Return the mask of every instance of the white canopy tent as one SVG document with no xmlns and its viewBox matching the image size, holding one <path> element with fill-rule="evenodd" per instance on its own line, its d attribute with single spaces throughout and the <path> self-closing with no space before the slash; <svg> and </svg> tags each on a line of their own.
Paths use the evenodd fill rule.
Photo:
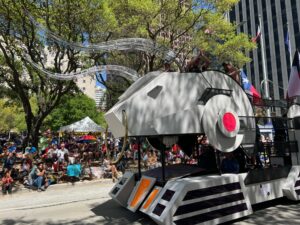
<svg viewBox="0 0 300 225">
<path fill-rule="evenodd" d="M 59 132 L 75 132 L 79 133 L 98 132 L 103 132 L 106 130 L 100 126 L 93 121 L 93 120 L 88 117 L 85 117 L 85 118 L 72 124 L 65 126 L 61 127 L 59 130 Z"/>
</svg>

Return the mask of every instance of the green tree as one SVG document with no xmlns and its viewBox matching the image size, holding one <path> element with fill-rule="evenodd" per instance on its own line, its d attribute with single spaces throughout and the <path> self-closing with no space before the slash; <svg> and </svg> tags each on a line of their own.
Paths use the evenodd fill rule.
<svg viewBox="0 0 300 225">
<path fill-rule="evenodd" d="M 175 66 L 174 62 L 171 66 L 174 70 L 179 70 L 183 71 L 187 61 L 192 58 L 194 52 L 199 49 L 203 50 L 212 61 L 211 68 L 215 68 L 219 69 L 223 62 L 231 62 L 235 67 L 240 68 L 252 60 L 247 55 L 248 52 L 255 48 L 255 44 L 251 42 L 249 37 L 243 33 L 237 34 L 237 25 L 227 21 L 225 15 L 239 0 L 187 0 L 183 1 L 173 0 L 164 1 L 160 0 L 128 0 L 126 1 L 112 1 L 111 6 L 116 18 L 119 27 L 112 32 L 111 38 L 124 37 L 141 37 L 149 39 L 173 50 L 181 60 Z M 102 59 L 106 64 L 122 64 L 135 69 L 142 75 L 152 71 L 162 69 L 164 64 L 162 57 L 152 53 L 143 52 L 129 53 L 111 52 L 106 60 Z M 130 84 L 122 82 L 118 79 L 105 84 L 108 89 L 107 93 L 109 101 L 108 106 L 113 105 L 122 91 Z"/>
<path fill-rule="evenodd" d="M 58 81 L 50 79 L 32 68 L 25 59 L 28 58 L 34 62 L 55 72 L 60 73 L 66 73 L 76 71 L 84 66 L 88 67 L 90 63 L 90 59 L 97 56 L 84 57 L 80 52 L 52 42 L 48 42 L 47 38 L 42 38 L 42 31 L 33 23 L 29 20 L 28 12 L 35 17 L 49 30 L 61 36 L 68 41 L 80 42 L 84 40 L 84 34 L 88 33 L 91 40 L 105 40 L 107 35 L 103 36 L 108 29 L 114 29 L 114 17 L 105 1 L 91 0 L 64 1 L 56 0 L 47 0 L 43 1 L 33 0 L 0 0 L 0 84 L 5 84 L 16 96 L 21 103 L 24 111 L 27 130 L 27 142 L 30 141 L 33 145 L 37 146 L 39 136 L 39 132 L 44 120 L 59 103 L 62 97 L 67 93 L 76 91 L 76 86 L 73 81 Z M 35 111 L 30 100 L 32 96 L 36 96 L 37 110 Z"/>
<path fill-rule="evenodd" d="M 65 95 L 62 99 L 61 103 L 56 107 L 46 119 L 44 123 L 45 128 L 50 128 L 55 131 L 56 131 L 62 126 L 68 125 L 72 123 L 80 120 L 88 116 L 97 123 L 102 126 L 105 126 L 104 116 L 104 112 L 99 112 L 96 107 L 95 101 L 87 96 L 81 93 L 74 95 Z"/>
<path fill-rule="evenodd" d="M 129 37 L 141 37 L 148 38 L 172 49 L 183 59 L 180 66 L 182 68 L 186 63 L 184 59 L 190 59 L 194 50 L 198 48 L 210 53 L 210 57 L 216 58 L 216 63 L 222 64 L 225 61 L 230 61 L 236 66 L 240 67 L 251 60 L 245 54 L 253 49 L 255 46 L 245 34 L 236 34 L 236 25 L 226 20 L 225 13 L 231 9 L 239 0 L 188 0 L 184 1 L 172 0 L 165 1 L 157 0 L 129 0 L 125 1 L 113 1 L 112 6 L 114 13 L 118 15 L 117 19 L 119 26 L 119 35 L 125 34 Z M 141 58 L 142 64 L 130 59 L 128 63 L 132 65 L 143 74 L 161 68 L 163 63 L 157 56 L 150 53 L 143 53 Z M 112 56 L 110 60 L 116 60 Z"/>
<path fill-rule="evenodd" d="M 10 89 L 21 103 L 24 111 L 28 135 L 27 139 L 37 146 L 39 132 L 44 120 L 60 102 L 62 97 L 68 93 L 76 92 L 76 86 L 73 81 L 58 81 L 50 79 L 31 67 L 27 62 L 26 58 L 53 72 L 60 73 L 68 73 L 77 71 L 95 64 L 119 64 L 126 65 L 137 70 L 141 74 L 162 68 L 164 61 L 157 54 L 140 52 L 134 53 L 127 53 L 111 52 L 107 60 L 104 56 L 106 52 L 86 54 L 54 40 L 49 41 L 42 32 L 29 18 L 28 12 L 50 31 L 57 34 L 67 41 L 72 42 L 83 42 L 87 35 L 89 43 L 97 43 L 122 37 L 141 37 L 150 39 L 176 51 L 177 55 L 183 58 L 182 62 L 178 65 L 181 70 L 186 60 L 190 58 L 195 48 L 200 48 L 206 51 L 219 62 L 230 61 L 235 65 L 240 67 L 250 60 L 244 54 L 255 47 L 244 34 L 236 34 L 236 26 L 226 21 L 224 15 L 238 0 L 188 0 L 184 1 L 172 0 L 131 0 L 121 1 L 107 0 L 103 1 L 95 0 L 46 0 L 42 1 L 36 0 L 0 0 L 0 82 Z M 36 101 L 37 110 L 33 110 L 32 96 Z M 121 85 L 116 85 L 117 90 Z M 112 87 L 110 91 L 115 91 Z"/>
<path fill-rule="evenodd" d="M 3 99 L 5 98 L 1 99 L 0 100 L 0 109 L 1 107 L 0 114 L 0 132 L 7 132 L 12 131 L 19 132 L 24 131 L 26 130 L 25 115 L 22 107 L 14 102 L 13 102 L 8 99 Z"/>
</svg>

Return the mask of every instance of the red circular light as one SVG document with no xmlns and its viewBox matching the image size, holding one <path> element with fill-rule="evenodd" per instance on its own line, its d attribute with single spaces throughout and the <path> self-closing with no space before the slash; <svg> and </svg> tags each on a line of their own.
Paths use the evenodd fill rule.
<svg viewBox="0 0 300 225">
<path fill-rule="evenodd" d="M 234 115 L 232 113 L 228 112 L 224 114 L 223 117 L 223 125 L 228 132 L 233 132 L 236 128 L 236 119 Z"/>
</svg>

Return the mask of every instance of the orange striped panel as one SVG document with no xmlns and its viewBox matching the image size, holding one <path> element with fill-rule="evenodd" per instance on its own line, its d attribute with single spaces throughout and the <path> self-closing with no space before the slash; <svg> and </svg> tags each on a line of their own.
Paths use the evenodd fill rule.
<svg viewBox="0 0 300 225">
<path fill-rule="evenodd" d="M 133 199 L 131 202 L 130 207 L 135 208 L 133 207 L 137 207 L 136 206 L 140 200 L 142 196 L 148 188 L 151 183 L 151 180 L 150 179 L 142 178 L 140 182 L 139 186 Z"/>
<path fill-rule="evenodd" d="M 159 189 L 156 188 L 154 189 L 153 190 L 149 196 L 146 202 L 143 207 L 143 209 L 147 209 L 153 201 L 159 192 Z"/>
</svg>

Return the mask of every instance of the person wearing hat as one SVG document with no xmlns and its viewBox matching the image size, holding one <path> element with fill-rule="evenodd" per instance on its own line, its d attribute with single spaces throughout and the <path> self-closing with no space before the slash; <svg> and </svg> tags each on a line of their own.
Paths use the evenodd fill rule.
<svg viewBox="0 0 300 225">
<path fill-rule="evenodd" d="M 8 148 L 8 151 L 13 153 L 17 151 L 15 150 L 17 149 L 15 145 L 11 146 Z"/>
</svg>

